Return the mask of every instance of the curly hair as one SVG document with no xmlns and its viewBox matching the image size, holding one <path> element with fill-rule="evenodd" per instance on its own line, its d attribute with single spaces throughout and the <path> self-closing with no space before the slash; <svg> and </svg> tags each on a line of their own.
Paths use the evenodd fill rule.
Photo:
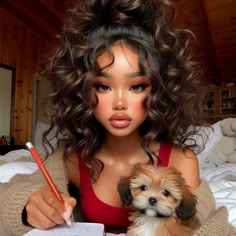
<svg viewBox="0 0 236 236">
<path fill-rule="evenodd" d="M 44 75 L 50 80 L 52 87 L 52 92 L 49 97 L 50 108 L 48 114 L 51 121 L 51 126 L 44 136 L 45 141 L 47 135 L 56 125 L 57 129 L 56 138 L 65 146 L 65 155 L 75 150 L 80 150 L 83 161 L 89 166 L 95 153 L 103 142 L 105 134 L 104 129 L 95 118 L 93 113 L 97 100 L 92 91 L 94 78 L 101 70 L 97 63 L 97 58 L 103 51 L 109 51 L 111 45 L 118 41 L 123 42 L 138 53 L 140 70 L 151 80 L 151 91 L 148 98 L 150 102 L 147 111 L 147 118 L 139 128 L 142 146 L 147 153 L 151 153 L 149 145 L 152 140 L 174 142 L 182 146 L 194 148 L 198 145 L 194 142 L 186 142 L 197 131 L 195 127 L 189 131 L 190 126 L 194 127 L 201 124 L 202 118 L 202 101 L 203 97 L 202 76 L 202 70 L 199 64 L 193 60 L 192 51 L 190 45 L 189 31 L 176 29 L 172 26 L 174 17 L 174 10 L 170 3 L 166 0 L 79 0 L 73 7 L 66 12 L 63 29 L 58 38 L 58 45 L 44 68 Z M 148 66 L 144 66 L 143 60 L 147 61 Z"/>
</svg>

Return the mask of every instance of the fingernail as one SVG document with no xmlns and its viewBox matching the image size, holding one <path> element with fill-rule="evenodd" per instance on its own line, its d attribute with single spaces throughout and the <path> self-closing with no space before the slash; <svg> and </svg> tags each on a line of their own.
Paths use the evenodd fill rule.
<svg viewBox="0 0 236 236">
<path fill-rule="evenodd" d="M 72 207 L 66 203 L 65 202 L 65 206 L 66 210 L 62 215 L 65 220 L 68 220 L 70 218 L 72 211 Z"/>
</svg>

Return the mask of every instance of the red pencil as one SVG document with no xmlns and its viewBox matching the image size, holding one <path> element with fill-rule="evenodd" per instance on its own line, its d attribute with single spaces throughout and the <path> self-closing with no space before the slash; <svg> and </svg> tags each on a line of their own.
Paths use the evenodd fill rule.
<svg viewBox="0 0 236 236">
<path fill-rule="evenodd" d="M 46 181 L 48 185 L 52 191 L 53 193 L 62 204 L 64 204 L 64 201 L 57 188 L 50 175 L 45 167 L 39 154 L 35 148 L 32 144 L 31 142 L 27 142 L 26 145 L 34 159 Z M 69 219 L 65 219 L 68 225 L 71 226 L 71 220 Z"/>
</svg>

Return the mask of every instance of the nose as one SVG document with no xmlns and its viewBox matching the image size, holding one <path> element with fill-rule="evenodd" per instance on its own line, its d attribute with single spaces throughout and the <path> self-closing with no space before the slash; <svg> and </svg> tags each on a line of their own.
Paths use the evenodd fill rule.
<svg viewBox="0 0 236 236">
<path fill-rule="evenodd" d="M 125 91 L 124 91 L 121 89 L 118 90 L 118 91 L 114 93 L 113 104 L 113 109 L 116 110 L 126 110 L 127 108 L 127 100 Z"/>
<path fill-rule="evenodd" d="M 149 200 L 150 205 L 152 205 L 152 206 L 156 204 L 157 203 L 157 199 L 153 197 L 150 197 Z"/>
</svg>

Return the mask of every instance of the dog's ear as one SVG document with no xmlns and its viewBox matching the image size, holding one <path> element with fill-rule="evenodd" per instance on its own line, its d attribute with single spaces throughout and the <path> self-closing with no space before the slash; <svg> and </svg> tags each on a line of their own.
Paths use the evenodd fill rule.
<svg viewBox="0 0 236 236">
<path fill-rule="evenodd" d="M 189 191 L 188 186 L 185 186 L 183 192 L 183 198 L 180 202 L 178 206 L 176 207 L 175 211 L 178 218 L 179 219 L 185 221 L 183 220 L 187 220 L 191 218 L 195 215 L 196 211 L 196 205 L 197 201 L 195 195 L 194 195 Z"/>
<path fill-rule="evenodd" d="M 122 177 L 118 183 L 118 191 L 120 195 L 120 197 L 123 203 L 127 205 L 130 205 L 132 203 L 133 199 L 133 197 L 130 190 L 130 178 L 128 177 L 123 177 L 123 179 Z"/>
</svg>

